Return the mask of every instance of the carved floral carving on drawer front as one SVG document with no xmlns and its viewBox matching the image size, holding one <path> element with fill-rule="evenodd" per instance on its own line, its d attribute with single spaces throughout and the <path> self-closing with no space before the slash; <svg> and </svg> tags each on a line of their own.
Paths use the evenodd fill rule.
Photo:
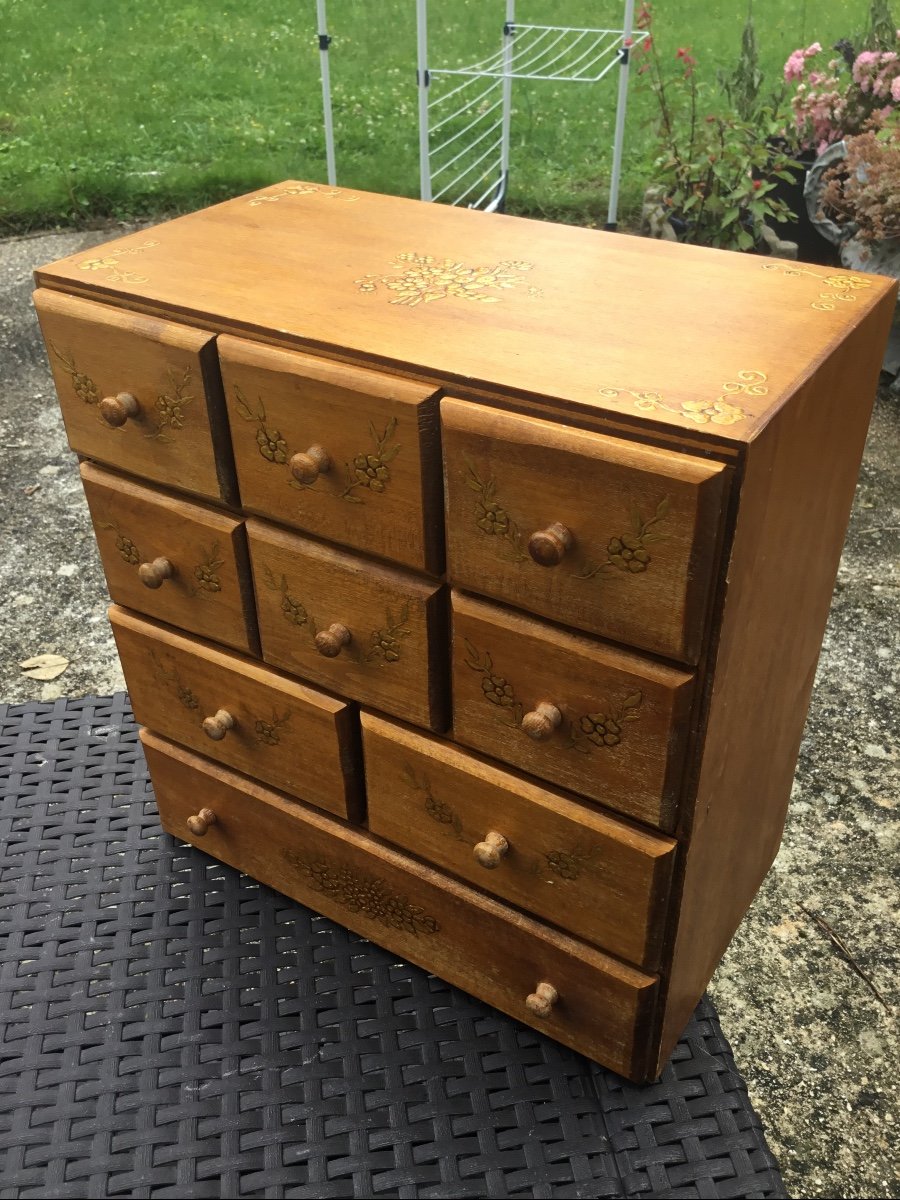
<svg viewBox="0 0 900 1200">
<path fill-rule="evenodd" d="M 138 566 L 142 560 L 140 552 L 134 540 L 123 533 L 118 525 L 110 522 L 99 525 L 101 529 L 114 531 L 116 535 L 115 548 L 122 559 L 129 565 Z"/>
<path fill-rule="evenodd" d="M 358 494 L 358 489 L 364 489 L 376 495 L 384 492 L 391 479 L 390 464 L 402 448 L 394 440 L 398 425 L 397 418 L 391 418 L 380 435 L 373 422 L 369 421 L 369 431 L 372 441 L 372 448 L 362 450 L 345 464 L 347 484 L 339 498 L 352 503 L 364 503 L 363 497 Z M 237 408 L 241 418 L 257 425 L 256 440 L 261 456 L 269 462 L 286 467 L 286 484 L 296 490 L 303 491 L 314 489 L 320 480 L 308 484 L 297 481 L 290 472 L 289 463 L 293 453 L 281 431 L 269 425 L 263 400 L 258 397 L 256 414 L 251 408 L 241 388 L 234 384 Z"/>
<path fill-rule="evenodd" d="M 597 578 L 604 569 L 613 568 L 632 574 L 640 574 L 647 570 L 653 560 L 647 546 L 665 539 L 666 535 L 655 528 L 667 517 L 670 507 L 670 496 L 665 496 L 660 500 L 652 517 L 646 519 L 634 508 L 630 514 L 632 529 L 609 539 L 606 549 L 606 557 L 600 561 L 585 558 L 577 549 L 573 558 L 576 578 L 587 580 Z M 498 497 L 496 482 L 493 477 L 483 478 L 467 455 L 463 457 L 468 471 L 467 485 L 479 496 L 474 508 L 475 525 L 486 535 L 498 539 L 504 550 L 504 556 L 517 563 L 529 561 L 520 527 Z"/>
<path fill-rule="evenodd" d="M 200 711 L 200 701 L 194 691 L 184 681 L 178 668 L 172 663 L 165 664 L 154 650 L 150 650 L 154 668 L 154 676 L 160 685 L 173 693 L 181 704 L 190 711 Z M 289 723 L 292 714 L 288 708 L 281 715 L 273 707 L 271 718 L 267 720 L 251 715 L 250 719 L 253 723 L 254 740 L 261 745 L 278 745 L 282 739 L 279 730 Z"/>
<path fill-rule="evenodd" d="M 192 369 L 189 365 L 182 371 L 180 379 L 172 368 L 167 369 L 171 386 L 170 391 L 158 393 L 155 403 L 155 408 L 158 415 L 154 432 L 146 436 L 162 441 L 172 441 L 165 429 L 180 430 L 185 426 L 184 408 L 196 399 L 187 392 L 192 378 Z"/>
<path fill-rule="evenodd" d="M 375 663 L 382 666 L 400 661 L 403 640 L 411 636 L 412 632 L 408 625 L 410 614 L 409 602 L 404 602 L 396 617 L 390 607 L 386 609 L 384 626 L 371 632 L 368 651 L 363 653 L 354 637 L 341 651 L 357 662 Z M 314 643 L 319 630 L 318 624 L 304 603 L 292 592 L 290 583 L 283 573 L 279 581 L 267 564 L 264 568 L 264 576 L 267 587 L 282 594 L 281 611 L 286 620 L 299 627 L 305 627 Z"/>
<path fill-rule="evenodd" d="M 207 595 L 222 591 L 221 577 L 217 574 L 218 569 L 223 565 L 225 560 L 218 557 L 221 552 L 219 543 L 214 543 L 208 551 L 202 550 L 204 556 L 200 563 L 193 568 L 193 576 L 196 582 L 189 590 L 191 595 Z"/>
<path fill-rule="evenodd" d="M 568 849 L 540 850 L 534 855 L 526 855 L 520 846 L 516 846 L 517 856 L 532 876 L 538 877 L 548 870 L 562 880 L 568 882 L 575 882 L 599 852 L 599 848 L 576 840 Z M 409 763 L 404 763 L 402 773 L 405 784 L 421 797 L 423 810 L 428 817 L 457 840 L 471 846 L 481 840 L 483 832 L 465 831 L 462 819 L 451 805 L 435 796 L 426 775 L 417 775 Z"/>
<path fill-rule="evenodd" d="M 524 562 L 527 558 L 520 529 L 498 497 L 496 482 L 492 477 L 483 480 L 469 456 L 463 456 L 469 475 L 466 481 L 469 488 L 477 494 L 479 498 L 475 505 L 475 523 L 483 533 L 501 540 L 505 545 L 507 557 L 511 556 L 514 562 Z"/>
<path fill-rule="evenodd" d="M 72 379 L 73 389 L 78 399 L 89 405 L 98 404 L 101 398 L 99 390 L 93 379 L 85 373 L 78 370 L 72 352 L 64 353 L 52 342 L 47 342 L 54 355 L 59 361 L 63 369 Z"/>
<path fill-rule="evenodd" d="M 184 409 L 197 398 L 188 393 L 193 374 L 191 366 L 187 366 L 180 374 L 170 367 L 167 372 L 170 382 L 170 389 L 158 393 L 154 405 L 157 415 L 153 429 L 144 437 L 170 443 L 172 439 L 165 431 L 182 429 L 186 423 Z M 91 406 L 99 404 L 101 398 L 98 386 L 90 376 L 79 370 L 71 352 L 63 352 L 52 342 L 48 342 L 50 350 L 60 363 L 65 373 L 70 376 L 75 394 L 82 402 Z M 98 408 L 97 419 L 110 432 L 123 432 L 124 426 L 115 428 L 104 422 Z"/>
<path fill-rule="evenodd" d="M 402 930 L 417 936 L 421 934 L 433 935 L 441 930 L 438 921 L 420 906 L 412 903 L 408 898 L 390 888 L 381 878 L 320 855 L 308 857 L 286 849 L 281 851 L 282 856 L 305 880 L 313 890 L 329 897 L 351 913 L 363 915 L 387 927 Z"/>
<path fill-rule="evenodd" d="M 183 706 L 189 710 L 198 710 L 200 706 L 199 700 L 191 688 L 184 683 L 177 668 L 171 665 L 167 666 L 161 661 L 155 651 L 151 651 L 151 657 L 154 664 L 154 676 L 161 685 L 171 690 Z"/>
<path fill-rule="evenodd" d="M 201 546 L 202 560 L 192 568 L 191 573 L 194 582 L 188 584 L 188 591 L 191 596 L 207 597 L 222 590 L 221 578 L 217 572 L 226 560 L 220 557 L 221 545 L 217 541 L 207 550 Z M 119 525 L 111 522 L 103 522 L 97 527 L 103 530 L 112 530 L 115 534 L 115 550 L 127 565 L 138 567 L 142 561 L 142 556 L 134 540 L 120 529 Z"/>
<path fill-rule="evenodd" d="M 584 753 L 590 753 L 592 746 L 605 747 L 613 747 L 621 742 L 624 722 L 638 720 L 637 708 L 641 705 L 643 698 L 641 691 L 636 691 L 628 696 L 617 706 L 605 700 L 603 709 L 597 712 L 580 716 L 571 726 L 572 747 Z"/>
<path fill-rule="evenodd" d="M 570 737 L 569 747 L 589 754 L 596 748 L 608 751 L 621 744 L 624 732 L 624 723 L 639 719 L 637 710 L 644 700 L 641 691 L 635 691 L 616 703 L 604 700 L 602 710 L 592 713 L 564 713 L 561 728 L 568 728 Z M 514 688 L 507 678 L 496 671 L 492 655 L 488 651 L 482 652 L 465 638 L 466 665 L 482 675 L 481 686 L 485 699 L 496 709 L 501 720 L 512 727 L 521 728 L 525 708 L 516 697 Z"/>
<path fill-rule="evenodd" d="M 503 297 L 487 293 L 489 289 L 507 290 L 518 287 L 520 283 L 519 274 L 533 270 L 536 264 L 520 260 L 503 260 L 491 266 L 469 266 L 459 261 L 448 258 L 441 259 L 412 252 L 404 252 L 397 255 L 392 263 L 394 273 L 364 275 L 354 281 L 361 293 L 375 293 L 379 284 L 399 294 L 389 303 L 411 307 L 451 297 L 485 303 L 498 303 Z M 534 297 L 542 296 L 541 289 L 529 286 L 527 295 Z"/>
</svg>

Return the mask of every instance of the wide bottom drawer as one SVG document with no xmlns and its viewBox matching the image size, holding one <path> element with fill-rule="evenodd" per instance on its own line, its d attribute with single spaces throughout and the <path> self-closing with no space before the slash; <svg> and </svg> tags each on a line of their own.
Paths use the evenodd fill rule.
<svg viewBox="0 0 900 1200">
<path fill-rule="evenodd" d="M 657 992 L 657 980 L 555 931 L 378 843 L 371 835 L 356 831 L 143 730 L 142 738 L 164 828 L 175 836 L 198 844 L 210 854 L 337 921 L 593 1059 L 637 1081 L 646 1078 L 651 1023 Z"/>
</svg>

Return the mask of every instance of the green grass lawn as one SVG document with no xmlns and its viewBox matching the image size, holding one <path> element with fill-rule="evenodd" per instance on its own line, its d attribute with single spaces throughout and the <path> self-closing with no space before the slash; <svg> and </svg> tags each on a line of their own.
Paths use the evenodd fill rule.
<svg viewBox="0 0 900 1200">
<path fill-rule="evenodd" d="M 314 0 L 129 0 L 0 0 L 0 232 L 186 210 L 285 178 L 326 179 Z M 353 188 L 418 195 L 415 6 L 412 0 L 331 0 L 332 70 L 339 183 Z M 510 209 L 574 221 L 602 220 L 605 210 L 615 96 L 615 74 L 597 84 L 515 83 Z M 864 28 L 868 0 L 752 0 L 762 67 L 774 86 L 791 49 L 818 39 L 825 47 Z M 710 5 L 708 0 L 657 0 L 655 33 L 666 53 L 690 44 L 714 93 L 716 68 L 735 64 L 746 10 L 744 3 Z M 430 0 L 431 65 L 475 60 L 498 47 L 504 0 Z M 632 77 L 621 209 L 634 214 L 648 180 L 653 156 L 652 99 Z M 606 0 L 518 0 L 517 17 L 524 22 L 601 26 L 619 21 L 621 8 Z"/>
</svg>

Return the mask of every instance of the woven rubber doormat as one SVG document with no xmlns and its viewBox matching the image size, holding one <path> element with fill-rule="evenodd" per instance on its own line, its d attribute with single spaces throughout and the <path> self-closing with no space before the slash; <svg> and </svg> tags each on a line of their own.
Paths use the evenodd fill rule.
<svg viewBox="0 0 900 1200">
<path fill-rule="evenodd" d="M 443 1197 L 784 1197 L 782 1181 L 710 1003 L 702 1002 L 659 1083 L 639 1088 L 162 832 L 126 695 L 0 707 L 0 937 L 0 1197 Z"/>
</svg>

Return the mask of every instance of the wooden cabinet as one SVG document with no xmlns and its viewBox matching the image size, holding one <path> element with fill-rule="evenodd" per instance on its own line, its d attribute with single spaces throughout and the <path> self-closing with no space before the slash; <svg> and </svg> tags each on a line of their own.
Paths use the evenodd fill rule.
<svg viewBox="0 0 900 1200">
<path fill-rule="evenodd" d="M 38 270 L 37 306 L 114 601 L 112 620 L 165 828 L 635 1080 L 653 1078 L 670 1052 L 777 851 L 895 292 L 888 280 L 290 182 L 215 207 Z M 141 274 L 113 268 L 140 248 Z"/>
</svg>

